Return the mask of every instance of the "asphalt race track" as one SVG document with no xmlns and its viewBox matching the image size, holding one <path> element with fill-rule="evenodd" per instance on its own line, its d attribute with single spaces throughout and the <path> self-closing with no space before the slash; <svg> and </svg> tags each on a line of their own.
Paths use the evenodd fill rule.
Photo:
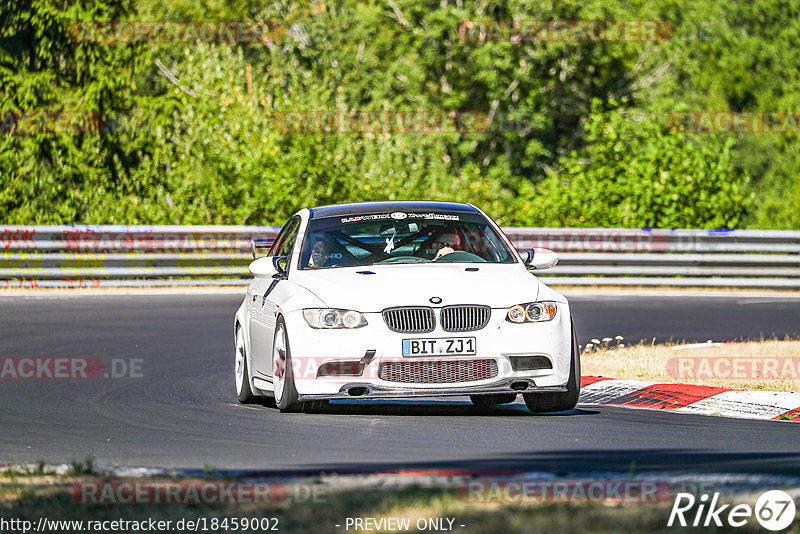
<svg viewBox="0 0 800 534">
<path fill-rule="evenodd" d="M 141 361 L 141 377 L 82 380 L 0 380 L 0 463 L 45 462 L 63 463 L 93 455 L 101 465 L 201 468 L 209 464 L 221 469 L 279 471 L 365 471 L 419 468 L 569 472 L 590 471 L 627 471 L 634 460 L 637 471 L 666 470 L 800 474 L 800 425 L 769 421 L 750 421 L 621 408 L 584 406 L 568 414 L 535 416 L 516 404 L 483 413 L 463 402 L 423 403 L 338 404 L 325 414 L 283 414 L 266 406 L 238 406 L 233 390 L 232 315 L 242 297 L 230 294 L 93 295 L 51 296 L 45 294 L 28 297 L 0 296 L 0 357 L 89 357 L 101 359 L 107 372 L 113 359 Z M 699 341 L 800 335 L 800 297 L 716 296 L 583 296 L 572 296 L 574 319 L 583 345 L 590 338 L 623 335 L 627 343 L 642 339 Z"/>
</svg>

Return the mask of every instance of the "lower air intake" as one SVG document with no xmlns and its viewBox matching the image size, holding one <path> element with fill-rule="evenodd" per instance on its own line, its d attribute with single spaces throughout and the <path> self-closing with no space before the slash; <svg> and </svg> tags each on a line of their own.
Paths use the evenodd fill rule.
<svg viewBox="0 0 800 534">
<path fill-rule="evenodd" d="M 498 369 L 496 361 L 491 359 L 477 359 L 475 360 L 451 360 L 386 362 L 381 365 L 379 372 L 379 377 L 386 381 L 404 383 L 452 383 L 476 381 L 492 378 L 498 376 Z"/>
</svg>

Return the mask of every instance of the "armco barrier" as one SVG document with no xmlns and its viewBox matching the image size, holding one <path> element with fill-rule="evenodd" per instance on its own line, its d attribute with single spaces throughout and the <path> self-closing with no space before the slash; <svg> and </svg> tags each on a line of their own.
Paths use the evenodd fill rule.
<svg viewBox="0 0 800 534">
<path fill-rule="evenodd" d="M 91 226 L 4 226 L 0 232 L 0 249 L 5 250 L 0 266 L 0 287 L 127 287 L 213 285 L 241 285 L 247 282 L 251 238 L 273 240 L 279 228 L 267 226 Z"/>
<path fill-rule="evenodd" d="M 0 226 L 0 247 L 4 254 L 0 263 L 0 287 L 133 287 L 219 285 L 244 285 L 247 281 L 251 238 L 273 240 L 279 228 L 266 226 Z M 560 262 L 556 267 L 540 274 L 548 283 L 578 285 L 745 287 L 800 289 L 800 232 L 739 230 L 729 231 L 697 230 L 506 228 L 506 232 L 518 248 L 548 248 L 559 252 Z"/>
</svg>

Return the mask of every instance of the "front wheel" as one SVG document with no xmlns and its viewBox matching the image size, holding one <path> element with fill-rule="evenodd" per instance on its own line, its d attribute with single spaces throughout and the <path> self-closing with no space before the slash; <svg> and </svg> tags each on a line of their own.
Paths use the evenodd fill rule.
<svg viewBox="0 0 800 534">
<path fill-rule="evenodd" d="M 279 317 L 277 322 L 273 346 L 273 360 L 274 392 L 276 407 L 283 412 L 292 412 L 299 411 L 302 406 L 298 399 L 298 394 L 295 387 L 288 336 L 283 318 Z"/>
<path fill-rule="evenodd" d="M 538 413 L 557 412 L 571 410 L 577 405 L 580 393 L 580 383 L 581 377 L 579 348 L 574 324 L 572 324 L 572 346 L 570 372 L 566 392 L 529 393 L 523 395 L 526 405 L 531 412 Z"/>
<path fill-rule="evenodd" d="M 244 336 L 242 332 L 242 328 L 237 326 L 235 336 L 235 383 L 237 395 L 239 402 L 243 404 L 254 403 L 257 399 L 250 386 L 250 379 L 247 364 L 247 357 Z"/>
</svg>

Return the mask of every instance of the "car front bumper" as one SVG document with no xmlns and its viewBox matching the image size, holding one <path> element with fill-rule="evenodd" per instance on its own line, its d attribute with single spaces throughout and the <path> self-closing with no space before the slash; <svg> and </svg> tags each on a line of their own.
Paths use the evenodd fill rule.
<svg viewBox="0 0 800 534">
<path fill-rule="evenodd" d="M 563 392 L 569 377 L 572 352 L 571 322 L 568 303 L 559 302 L 556 317 L 548 322 L 516 324 L 505 320 L 506 310 L 494 308 L 488 325 L 479 331 L 455 333 L 442 331 L 439 326 L 432 332 L 424 334 L 406 334 L 393 332 L 386 326 L 380 313 L 366 313 L 367 326 L 351 330 L 323 330 L 310 328 L 299 312 L 288 313 L 285 317 L 290 343 L 294 381 L 300 400 L 314 400 L 352 398 L 401 398 L 549 392 Z M 428 379 L 404 382 L 382 379 L 381 366 L 394 362 L 445 363 L 459 360 L 492 360 L 497 371 L 487 378 L 443 383 Z M 402 356 L 402 339 L 452 338 L 453 337 L 475 337 L 477 348 L 475 356 L 429 356 L 421 358 Z M 355 361 L 363 361 L 361 376 L 319 376 L 320 366 Z M 551 363 L 551 369 L 513 370 L 510 358 L 517 356 L 545 356 Z"/>
</svg>

